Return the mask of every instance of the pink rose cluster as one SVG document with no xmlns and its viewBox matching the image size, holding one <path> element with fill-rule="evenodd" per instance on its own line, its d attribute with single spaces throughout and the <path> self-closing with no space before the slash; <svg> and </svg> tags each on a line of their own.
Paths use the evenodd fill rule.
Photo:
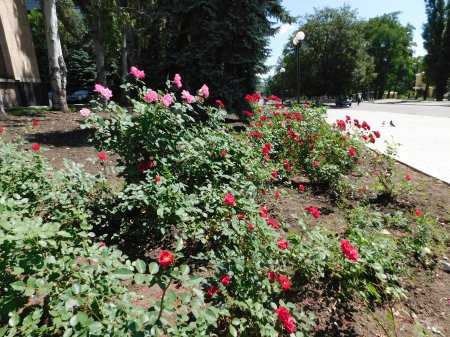
<svg viewBox="0 0 450 337">
<path fill-rule="evenodd" d="M 139 70 L 137 67 L 133 66 L 130 69 L 130 74 L 134 76 L 137 79 L 141 79 L 145 78 L 145 72 L 143 70 Z"/>
<path fill-rule="evenodd" d="M 110 100 L 113 95 L 112 96 L 112 91 L 108 88 L 103 86 L 100 84 L 95 84 L 94 91 L 95 92 L 99 93 L 102 96 L 108 101 Z"/>
</svg>

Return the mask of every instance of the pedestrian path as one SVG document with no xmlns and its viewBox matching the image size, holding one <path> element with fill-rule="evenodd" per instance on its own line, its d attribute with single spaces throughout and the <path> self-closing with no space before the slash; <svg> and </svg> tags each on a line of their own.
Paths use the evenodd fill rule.
<svg viewBox="0 0 450 337">
<path fill-rule="evenodd" d="M 376 144 L 369 145 L 377 150 L 384 152 L 386 148 L 386 142 L 393 142 L 399 144 L 398 151 L 398 160 L 425 173 L 444 181 L 450 184 L 450 118 L 406 114 L 378 111 L 370 111 L 350 109 L 328 109 L 327 116 L 329 122 L 332 123 L 339 119 L 345 119 L 345 115 L 367 122 L 373 129 L 381 131 L 381 138 L 377 140 Z M 395 127 L 390 126 L 391 119 Z"/>
</svg>

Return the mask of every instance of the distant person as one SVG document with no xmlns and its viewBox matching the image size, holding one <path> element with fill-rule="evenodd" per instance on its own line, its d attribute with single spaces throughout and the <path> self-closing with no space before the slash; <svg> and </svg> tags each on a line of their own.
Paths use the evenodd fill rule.
<svg viewBox="0 0 450 337">
<path fill-rule="evenodd" d="M 357 105 L 359 106 L 362 100 L 362 96 L 361 93 L 358 93 L 357 96 Z"/>
</svg>

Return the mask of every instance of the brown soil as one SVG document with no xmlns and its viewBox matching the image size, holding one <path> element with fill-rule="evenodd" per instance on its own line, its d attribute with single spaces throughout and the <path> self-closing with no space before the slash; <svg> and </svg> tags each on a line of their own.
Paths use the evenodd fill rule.
<svg viewBox="0 0 450 337">
<path fill-rule="evenodd" d="M 389 337 L 450 336 L 450 274 L 443 271 L 439 266 L 433 270 L 419 269 L 402 282 L 408 293 L 408 300 L 396 304 L 391 308 L 378 308 L 373 312 L 365 312 L 357 302 L 351 307 L 343 307 L 319 291 L 312 291 L 303 304 L 316 312 L 319 320 L 316 332 L 317 337 L 334 336 Z M 76 113 L 45 112 L 47 113 L 33 117 L 41 121 L 38 127 L 32 128 L 32 117 L 19 117 L 11 116 L 8 120 L 0 121 L 0 125 L 6 128 L 1 137 L 9 141 L 23 137 L 30 143 L 36 142 L 41 144 L 43 154 L 56 169 L 64 168 L 63 159 L 68 159 L 83 164 L 87 171 L 95 174 L 102 168 L 96 159 L 96 151 L 88 142 L 89 131 L 80 129 L 79 125 L 81 117 Z M 307 190 L 303 193 L 291 188 L 279 186 L 282 196 L 279 203 L 270 205 L 273 196 L 267 196 L 267 201 L 277 215 L 295 229 L 298 216 L 303 214 L 305 207 L 313 205 L 320 208 L 322 215 L 320 219 L 308 221 L 310 226 L 322 226 L 339 234 L 345 232 L 347 225 L 345 216 L 346 210 L 336 206 L 327 194 L 322 193 L 307 181 L 300 178 L 300 182 L 304 182 Z M 448 184 L 421 173 L 402 164 L 398 164 L 398 168 L 402 175 L 410 174 L 416 189 L 413 193 L 405 197 L 398 206 L 408 211 L 419 208 L 436 216 L 443 227 L 450 232 L 450 188 Z M 446 251 L 438 259 L 450 258 L 450 247 L 446 247 Z M 142 296 L 147 296 L 153 292 L 149 289 L 142 289 Z M 107 165 L 114 166 L 116 161 L 112 157 Z M 106 171 L 111 178 L 118 179 L 113 172 Z M 389 318 L 391 312 L 394 319 Z M 24 147 L 30 146 L 25 143 Z"/>
</svg>

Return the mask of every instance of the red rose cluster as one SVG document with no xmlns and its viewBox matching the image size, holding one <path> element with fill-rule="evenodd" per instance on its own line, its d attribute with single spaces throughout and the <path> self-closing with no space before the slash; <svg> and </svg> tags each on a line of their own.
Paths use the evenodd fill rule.
<svg viewBox="0 0 450 337">
<path fill-rule="evenodd" d="M 317 208 L 313 206 L 309 206 L 304 209 L 309 213 L 316 219 L 320 218 L 321 214 L 320 210 Z"/>
<path fill-rule="evenodd" d="M 346 259 L 347 259 L 353 262 L 357 262 L 359 258 L 359 256 L 357 248 L 352 245 L 348 240 L 344 239 L 340 241 L 341 250 L 342 252 Z"/>
<path fill-rule="evenodd" d="M 270 282 L 272 283 L 275 281 L 277 281 L 282 289 L 285 291 L 289 290 L 291 288 L 292 284 L 290 279 L 288 276 L 280 274 L 278 274 L 272 271 L 269 271 L 267 275 Z"/>
<path fill-rule="evenodd" d="M 228 192 L 225 196 L 224 199 L 224 203 L 228 206 L 235 207 L 236 205 L 236 201 L 234 195 L 232 193 Z"/>
<path fill-rule="evenodd" d="M 262 96 L 258 93 L 254 93 L 252 94 L 248 94 L 245 96 L 245 100 L 249 103 L 258 103 L 260 101 L 261 97 Z"/>
<path fill-rule="evenodd" d="M 149 161 L 142 162 L 138 164 L 137 169 L 142 173 L 143 173 L 148 170 L 155 168 L 157 165 L 155 161 L 153 160 L 147 160 Z"/>
<path fill-rule="evenodd" d="M 276 309 L 276 313 L 285 330 L 289 333 L 294 333 L 296 330 L 296 322 L 294 318 L 292 316 L 289 311 L 286 307 L 280 306 L 280 307 Z"/>
</svg>

